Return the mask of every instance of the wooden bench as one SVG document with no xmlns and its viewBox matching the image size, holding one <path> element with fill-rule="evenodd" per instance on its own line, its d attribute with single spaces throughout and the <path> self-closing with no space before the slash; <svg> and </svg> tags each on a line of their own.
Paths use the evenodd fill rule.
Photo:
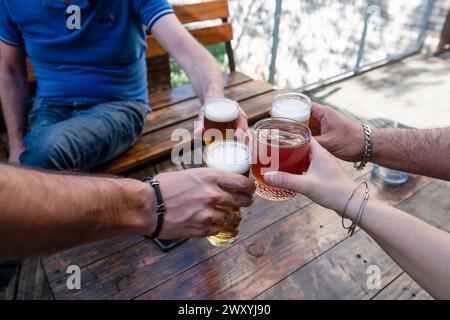
<svg viewBox="0 0 450 320">
<path fill-rule="evenodd" d="M 123 174 L 132 172 L 143 166 L 156 162 L 168 157 L 178 141 L 171 141 L 171 134 L 176 129 L 186 129 L 192 132 L 195 120 L 201 105 L 190 85 L 170 89 L 170 70 L 169 57 L 153 36 L 149 35 L 147 39 L 148 49 L 146 54 L 148 69 L 148 76 L 150 92 L 149 100 L 154 112 L 150 113 L 146 120 L 144 132 L 138 142 L 120 157 L 98 168 L 97 172 L 116 174 Z M 194 4 L 174 6 L 174 10 L 180 21 L 184 24 L 213 20 L 220 22 L 213 26 L 198 28 L 188 28 L 190 33 L 203 45 L 211 45 L 221 43 L 225 43 L 230 72 L 224 75 L 225 90 L 226 96 L 239 102 L 244 110 L 248 113 L 250 122 L 254 122 L 264 116 L 269 112 L 274 91 L 272 85 L 262 81 L 256 81 L 245 75 L 235 71 L 235 65 L 231 41 L 233 39 L 232 26 L 228 23 L 229 11 L 227 0 L 218 0 Z M 28 62 L 28 74 L 30 85 L 34 86 L 34 78 L 31 66 Z"/>
</svg>

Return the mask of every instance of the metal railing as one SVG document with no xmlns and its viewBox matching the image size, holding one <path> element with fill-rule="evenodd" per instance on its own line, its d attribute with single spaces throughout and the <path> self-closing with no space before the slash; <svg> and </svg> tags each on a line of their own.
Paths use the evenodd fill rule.
<svg viewBox="0 0 450 320">
<path fill-rule="evenodd" d="M 363 30 L 360 38 L 358 50 L 355 59 L 355 63 L 353 67 L 331 77 L 321 79 L 316 82 L 306 84 L 301 87 L 294 89 L 301 90 L 309 90 L 319 86 L 325 85 L 341 79 L 357 75 L 362 72 L 383 64 L 401 59 L 420 52 L 423 46 L 426 34 L 428 22 L 433 8 L 434 0 L 423 0 L 423 11 L 421 15 L 420 28 L 417 33 L 417 38 L 414 46 L 410 49 L 395 55 L 388 55 L 383 59 L 364 63 L 364 59 L 366 52 L 366 42 L 369 30 L 369 24 L 372 17 L 380 12 L 379 1 L 373 0 L 366 0 L 366 4 L 364 12 L 364 19 L 361 23 L 363 24 Z M 274 24 L 273 29 L 271 54 L 268 81 L 272 83 L 276 83 L 276 69 L 279 46 L 279 34 L 283 4 L 283 0 L 276 0 L 275 5 Z"/>
</svg>

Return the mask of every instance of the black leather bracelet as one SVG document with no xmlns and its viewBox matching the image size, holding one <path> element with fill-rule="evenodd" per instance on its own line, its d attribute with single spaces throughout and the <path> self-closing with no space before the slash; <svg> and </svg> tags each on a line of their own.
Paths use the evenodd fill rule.
<svg viewBox="0 0 450 320">
<path fill-rule="evenodd" d="M 147 177 L 143 179 L 144 182 L 148 182 L 155 192 L 157 202 L 156 207 L 157 222 L 156 227 L 152 235 L 146 238 L 155 239 L 159 236 L 159 235 L 162 229 L 164 222 L 164 215 L 166 211 L 159 185 L 160 185 L 158 180 L 156 178 L 152 177 Z"/>
</svg>

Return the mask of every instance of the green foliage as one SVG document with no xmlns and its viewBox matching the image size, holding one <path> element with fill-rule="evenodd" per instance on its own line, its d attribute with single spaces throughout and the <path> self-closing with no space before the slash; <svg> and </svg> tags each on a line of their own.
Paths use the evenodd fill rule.
<svg viewBox="0 0 450 320">
<path fill-rule="evenodd" d="M 171 77 L 171 88 L 176 87 L 185 84 L 189 83 L 189 79 L 185 73 L 176 62 L 173 58 L 170 59 Z M 210 53 L 214 56 L 220 67 L 223 72 L 227 71 L 228 67 L 228 63 L 226 54 L 225 43 L 213 45 L 207 47 Z"/>
</svg>

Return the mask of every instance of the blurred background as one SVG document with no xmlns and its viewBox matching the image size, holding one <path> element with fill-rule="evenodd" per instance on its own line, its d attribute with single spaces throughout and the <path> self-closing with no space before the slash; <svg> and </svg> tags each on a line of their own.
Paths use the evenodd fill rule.
<svg viewBox="0 0 450 320">
<path fill-rule="evenodd" d="M 229 0 L 234 35 L 233 46 L 235 53 L 238 70 L 257 79 L 269 81 L 279 87 L 294 89 L 315 87 L 347 75 L 416 53 L 422 50 L 429 54 L 433 53 L 438 43 L 440 35 L 450 4 L 450 0 L 418 0 L 398 1 L 376 0 L 338 0 L 334 1 L 312 0 Z M 224 45 L 208 47 L 223 66 L 227 66 Z M 187 79 L 178 68 L 174 68 L 172 79 L 173 85 L 186 83 Z M 171 0 L 171 4 L 202 2 L 194 0 Z"/>
</svg>

